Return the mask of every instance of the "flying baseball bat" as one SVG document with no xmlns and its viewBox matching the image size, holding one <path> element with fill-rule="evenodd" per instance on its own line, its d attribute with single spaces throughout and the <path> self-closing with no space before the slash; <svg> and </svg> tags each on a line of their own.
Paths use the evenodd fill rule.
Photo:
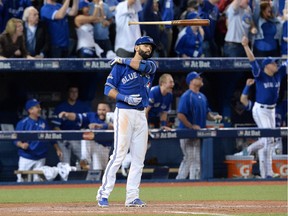
<svg viewBox="0 0 288 216">
<path fill-rule="evenodd" d="M 128 25 L 138 25 L 136 24 L 143 25 L 180 25 L 197 26 L 209 26 L 210 24 L 210 20 L 208 19 L 193 19 L 191 20 L 181 20 L 163 21 L 130 21 L 129 20 Z"/>
</svg>

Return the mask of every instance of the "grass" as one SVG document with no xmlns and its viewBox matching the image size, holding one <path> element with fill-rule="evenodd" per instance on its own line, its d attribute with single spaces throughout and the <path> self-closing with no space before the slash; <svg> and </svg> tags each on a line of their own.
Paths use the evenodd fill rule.
<svg viewBox="0 0 288 216">
<path fill-rule="evenodd" d="M 212 200 L 264 200 L 287 201 L 287 185 L 263 185 L 244 185 L 214 186 L 195 186 L 185 187 L 181 186 L 165 187 L 149 187 L 149 186 L 141 188 L 140 193 L 141 198 L 147 202 L 156 201 L 186 201 L 201 200 L 205 201 Z M 91 188 L 82 188 L 45 188 L 47 189 L 29 187 L 29 189 L 0 189 L 0 203 L 44 203 L 73 202 L 91 202 L 95 201 L 95 196 L 98 188 L 95 185 L 95 189 Z M 121 201 L 125 200 L 125 188 L 116 186 L 109 199 L 111 201 Z"/>
</svg>

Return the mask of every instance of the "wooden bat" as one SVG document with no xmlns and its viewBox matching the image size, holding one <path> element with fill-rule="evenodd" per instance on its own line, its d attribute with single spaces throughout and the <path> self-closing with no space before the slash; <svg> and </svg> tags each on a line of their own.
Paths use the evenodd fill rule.
<svg viewBox="0 0 288 216">
<path fill-rule="evenodd" d="M 189 20 L 181 20 L 163 21 L 147 21 L 149 22 L 143 21 L 139 22 L 135 21 L 130 21 L 129 20 L 128 25 L 138 25 L 136 24 L 143 25 L 176 25 L 199 26 L 209 26 L 210 24 L 210 20 L 208 19 L 193 19 Z"/>
</svg>

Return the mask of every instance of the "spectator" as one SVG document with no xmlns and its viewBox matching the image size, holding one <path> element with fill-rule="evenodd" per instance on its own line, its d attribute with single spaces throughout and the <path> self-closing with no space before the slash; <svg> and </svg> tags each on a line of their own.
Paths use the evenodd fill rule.
<svg viewBox="0 0 288 216">
<path fill-rule="evenodd" d="M 154 57 L 163 57 L 167 56 L 167 52 L 165 47 L 167 43 L 167 35 L 163 25 L 141 25 L 141 29 L 144 33 L 144 35 L 148 35 L 153 38 L 154 42 L 158 45 L 157 46 L 153 53 Z M 159 1 L 157 0 L 146 0 L 142 11 L 142 20 L 145 21 L 160 21 L 162 20 L 161 16 L 159 12 Z"/>
<path fill-rule="evenodd" d="M 163 127 L 161 128 L 167 129 L 168 123 L 168 112 L 171 107 L 171 106 L 173 98 L 172 90 L 173 92 L 174 82 L 173 77 L 169 74 L 164 73 L 166 74 L 161 75 L 159 79 L 159 85 L 152 87 L 149 94 L 149 105 L 146 110 L 147 116 L 148 116 L 148 120 L 149 128 L 158 128 Z"/>
<path fill-rule="evenodd" d="M 283 20 L 282 27 L 281 44 L 281 54 L 283 58 L 288 58 L 288 3 L 287 1 L 287 6 L 286 4 L 284 11 L 283 9 L 283 14 L 282 18 Z"/>
<path fill-rule="evenodd" d="M 59 130 L 80 130 L 82 125 L 78 123 L 80 122 L 74 121 L 69 121 L 65 119 L 61 119 L 57 116 L 63 111 L 68 112 L 81 113 L 85 113 L 89 111 L 89 107 L 83 102 L 79 100 L 78 99 L 79 94 L 79 90 L 77 86 L 72 85 L 68 87 L 68 92 L 67 90 L 68 95 L 67 100 L 61 103 L 55 108 L 54 113 L 55 119 L 51 120 L 54 125 L 54 129 Z M 69 165 L 73 164 L 71 159 L 72 153 L 76 156 L 76 160 L 80 161 L 81 159 L 81 141 L 79 140 L 64 140 L 60 142 L 59 141 L 59 146 L 63 153 L 63 157 L 61 162 L 68 163 Z"/>
<path fill-rule="evenodd" d="M 134 41 L 136 41 L 141 35 L 140 26 L 138 25 L 134 25 L 128 26 L 128 22 L 131 21 L 139 21 L 138 12 L 139 12 L 143 9 L 142 8 L 140 0 L 126 0 L 124 1 L 119 3 L 116 8 L 115 18 L 116 26 L 116 30 L 115 47 L 116 55 L 120 57 L 133 57 L 134 55 Z"/>
<path fill-rule="evenodd" d="M 18 170 L 29 170 L 38 169 L 45 165 L 47 153 L 51 145 L 53 145 L 56 151 L 58 157 L 60 158 L 62 157 L 62 153 L 60 149 L 56 143 L 48 141 L 29 141 L 19 140 L 14 142 L 18 149 L 19 160 L 18 165 Z M 36 99 L 30 99 L 25 103 L 25 108 L 28 113 L 28 117 L 24 118 L 18 122 L 16 127 L 16 131 L 29 131 L 33 130 L 40 131 L 48 130 L 50 129 L 46 121 L 40 117 L 41 113 L 41 109 L 40 104 Z M 23 182 L 24 180 L 21 175 L 22 174 L 17 174 L 17 182 Z M 40 176 L 35 174 L 33 177 L 33 181 L 40 181 Z"/>
<path fill-rule="evenodd" d="M 69 56 L 69 29 L 68 20 L 67 16 L 76 16 L 78 11 L 78 0 L 73 0 L 72 8 L 68 8 L 71 0 L 65 0 L 63 5 L 59 4 L 56 0 L 47 0 L 46 3 L 42 7 L 40 12 L 42 20 L 46 22 L 46 23 L 51 41 L 50 57 L 55 58 L 64 58 Z"/>
<path fill-rule="evenodd" d="M 252 18 L 251 8 L 249 7 L 248 0 L 233 0 L 233 1 L 228 7 L 226 12 L 227 20 L 227 32 L 225 37 L 225 41 L 223 51 L 224 56 L 227 57 L 245 57 L 245 52 L 241 44 L 242 38 L 244 36 L 248 36 L 249 32 L 252 31 L 250 32 L 254 34 L 258 31 L 257 30 L 254 26 Z"/>
<path fill-rule="evenodd" d="M 218 0 L 200 0 L 199 8 L 198 13 L 199 13 L 199 17 L 203 19 L 208 19 L 210 20 L 210 24 L 209 26 L 205 26 L 203 27 L 205 35 L 204 37 L 203 46 L 203 53 L 205 57 L 216 57 L 220 56 L 219 49 L 215 41 L 215 35 L 216 25 L 219 18 L 219 10 L 216 4 L 220 1 Z"/>
<path fill-rule="evenodd" d="M 77 122 L 84 128 L 88 128 L 93 130 L 102 129 L 102 130 L 109 129 L 113 129 L 113 123 L 110 122 L 106 123 L 106 113 L 110 111 L 108 103 L 99 103 L 97 108 L 97 112 L 75 113 L 62 111 L 64 112 L 59 113 L 59 118 L 62 118 Z M 111 142 L 105 143 L 98 143 L 94 141 L 82 140 L 82 159 L 86 159 L 90 165 L 90 169 L 95 170 L 100 170 L 104 171 L 108 162 L 111 146 Z"/>
<path fill-rule="evenodd" d="M 94 40 L 93 27 L 92 23 L 98 21 L 103 18 L 97 16 L 100 11 L 98 7 L 93 7 L 94 9 L 93 14 L 89 16 L 89 3 L 83 0 L 79 1 L 79 12 L 74 21 L 75 22 L 77 37 L 78 37 L 77 48 L 78 57 L 83 58 L 90 58 L 101 57 L 101 54 L 103 51 L 99 46 Z"/>
<path fill-rule="evenodd" d="M 43 22 L 39 21 L 39 13 L 36 8 L 32 6 L 25 8 L 22 20 L 24 21 L 24 30 L 26 45 L 27 50 L 30 55 L 34 57 L 39 58 L 47 57 L 48 52 L 49 48 L 49 42 L 48 33 L 45 26 Z"/>
<path fill-rule="evenodd" d="M 177 116 L 180 122 L 179 124 L 179 128 L 185 128 L 197 130 L 206 127 L 206 120 L 217 121 L 222 121 L 222 115 L 213 115 L 208 105 L 207 99 L 205 95 L 199 91 L 203 84 L 202 77 L 196 72 L 190 72 L 186 77 L 186 82 L 189 87 L 187 91 L 183 93 L 180 99 L 178 108 L 178 112 Z M 178 173 L 175 179 L 185 179 L 189 176 L 189 179 L 200 179 L 201 175 L 201 139 L 180 139 L 180 146 L 182 150 L 183 155 L 183 159 L 180 165 Z"/>
<path fill-rule="evenodd" d="M 9 19 L 13 18 L 22 19 L 23 13 L 25 8 L 30 6 L 32 5 L 31 0 L 2 0 L 3 6 L 2 15 L 3 21 L 0 31 L 1 32 L 4 30 L 7 23 Z"/>
<path fill-rule="evenodd" d="M 263 2 L 260 0 L 256 0 L 253 15 L 254 21 L 257 28 L 257 33 L 254 37 L 253 50 L 255 57 L 268 57 L 266 56 L 279 57 L 280 55 L 280 46 L 279 44 L 281 36 L 281 22 L 277 19 L 270 2 Z"/>
<path fill-rule="evenodd" d="M 109 30 L 110 26 L 114 21 L 112 12 L 109 10 L 109 6 L 101 0 L 93 0 L 93 1 L 89 6 L 89 13 L 92 14 L 94 10 L 95 6 L 99 11 L 100 12 L 96 15 L 101 18 L 98 21 L 94 22 L 94 38 L 95 42 L 105 51 L 101 54 L 102 57 L 113 58 L 117 55 L 113 52 L 113 49 L 112 44 L 109 37 Z"/>
<path fill-rule="evenodd" d="M 5 30 L 0 36 L 0 58 L 32 58 L 28 53 L 25 46 L 25 38 L 23 32 L 23 24 L 22 20 L 14 18 L 11 18 L 7 23 Z"/>
<path fill-rule="evenodd" d="M 162 16 L 162 20 L 165 21 L 169 21 L 174 20 L 174 4 L 173 0 L 159 0 L 160 12 L 160 13 Z M 171 25 L 165 25 L 164 28 L 167 38 L 167 43 L 165 44 L 164 45 L 166 56 L 170 56 L 171 49 L 173 37 L 173 30 Z"/>
<path fill-rule="evenodd" d="M 218 46 L 220 56 L 223 56 L 223 48 L 225 40 L 225 36 L 227 32 L 227 25 L 226 27 L 227 18 L 225 13 L 226 9 L 230 4 L 233 0 L 220 0 L 217 5 L 217 6 L 219 10 L 219 18 L 216 24 L 215 35 L 215 41 Z"/>
<path fill-rule="evenodd" d="M 178 55 L 180 57 L 191 57 L 195 58 L 197 57 L 201 57 L 203 53 L 203 39 L 205 34 L 203 28 L 200 26 L 186 26 L 178 35 L 178 36 L 177 40 L 175 44 L 175 51 Z M 187 18 L 190 19 L 194 19 L 198 17 L 197 11 L 193 13 L 189 13 Z"/>
<path fill-rule="evenodd" d="M 186 10 L 182 12 L 179 19 L 181 20 L 188 19 L 188 16 L 191 17 L 191 15 L 197 13 L 198 11 L 199 4 L 197 0 L 189 0 L 187 4 L 187 6 Z M 179 32 L 186 26 L 179 26 L 181 25 L 177 26 L 177 27 L 179 31 Z"/>
</svg>

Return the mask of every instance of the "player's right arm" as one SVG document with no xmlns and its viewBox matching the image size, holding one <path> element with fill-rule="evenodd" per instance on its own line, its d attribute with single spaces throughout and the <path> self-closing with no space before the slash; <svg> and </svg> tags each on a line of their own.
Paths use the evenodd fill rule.
<svg viewBox="0 0 288 216">
<path fill-rule="evenodd" d="M 240 102 L 245 106 L 246 110 L 250 110 L 250 107 L 252 107 L 252 103 L 249 99 L 248 96 L 251 85 L 253 85 L 255 81 L 254 79 L 247 79 L 245 88 L 244 88 L 240 97 Z"/>
</svg>

